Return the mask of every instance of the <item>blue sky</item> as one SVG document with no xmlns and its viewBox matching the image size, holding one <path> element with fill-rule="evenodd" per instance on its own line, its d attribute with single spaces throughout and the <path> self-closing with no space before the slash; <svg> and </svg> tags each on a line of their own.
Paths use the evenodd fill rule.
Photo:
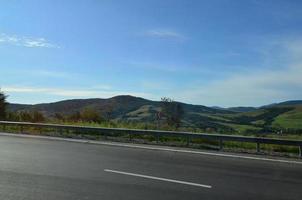
<svg viewBox="0 0 302 200">
<path fill-rule="evenodd" d="M 75 1 L 63 0 L 23 0 L 2 0 L 0 8 L 0 66 L 1 72 L 0 87 L 9 97 L 9 102 L 26 103 L 52 102 L 65 99 L 84 98 L 105 98 L 123 94 L 127 94 L 157 100 L 164 96 L 183 102 L 213 106 L 255 106 L 293 99 L 302 99 L 302 1 L 286 0 L 218 0 L 79 0 Z"/>
</svg>

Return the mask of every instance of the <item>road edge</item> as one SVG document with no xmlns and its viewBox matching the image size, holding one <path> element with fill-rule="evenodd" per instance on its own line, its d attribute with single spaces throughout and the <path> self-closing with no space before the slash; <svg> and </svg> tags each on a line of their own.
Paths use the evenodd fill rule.
<svg viewBox="0 0 302 200">
<path fill-rule="evenodd" d="M 302 161 L 298 161 L 298 159 L 292 160 L 294 159 L 281 159 L 256 156 L 249 156 L 240 154 L 221 152 L 214 152 L 208 151 L 194 150 L 182 148 L 168 147 L 158 146 L 146 144 L 137 144 L 117 142 L 103 141 L 90 140 L 84 139 L 79 139 L 65 138 L 48 136 L 34 135 L 23 134 L 7 133 L 0 132 L 0 136 L 20 137 L 25 138 L 42 139 L 60 141 L 91 144 L 100 145 L 115 146 L 119 147 L 132 148 L 149 150 L 160 151 L 165 151 L 179 153 L 183 153 L 196 154 L 210 156 L 212 156 L 234 158 L 253 160 L 263 161 L 270 162 L 274 162 L 292 164 L 297 164 L 302 165 Z"/>
</svg>

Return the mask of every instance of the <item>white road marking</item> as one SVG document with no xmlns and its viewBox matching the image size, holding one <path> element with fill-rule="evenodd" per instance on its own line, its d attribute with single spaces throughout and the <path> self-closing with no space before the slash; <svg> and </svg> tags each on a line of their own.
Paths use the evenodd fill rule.
<svg viewBox="0 0 302 200">
<path fill-rule="evenodd" d="M 213 187 L 209 185 L 200 184 L 191 182 L 177 180 L 165 178 L 158 177 L 146 175 L 139 174 L 126 172 L 114 170 L 106 169 L 103 170 L 106 172 L 120 174 L 125 175 L 137 177 L 143 178 L 156 180 L 170 182 L 174 183 L 187 185 L 199 187 L 207 188 L 209 189 Z"/>
<path fill-rule="evenodd" d="M 0 135 L 5 136 L 21 137 L 30 138 L 46 139 L 53 140 L 64 141 L 82 143 L 97 144 L 102 145 L 113 146 L 131 148 L 145 149 L 150 150 L 165 151 L 181 153 L 186 153 L 195 154 L 206 155 L 222 157 L 226 157 L 243 159 L 256 160 L 262 161 L 275 162 L 293 164 L 302 164 L 302 162 L 301 161 L 289 160 L 276 159 L 270 158 L 251 156 L 238 155 L 234 154 L 219 153 L 209 152 L 194 150 L 190 150 L 180 149 L 161 147 L 157 147 L 149 145 L 144 145 L 126 144 L 124 143 L 106 142 L 89 140 L 77 139 L 64 138 L 45 136 L 28 135 L 22 134 L 0 133 Z"/>
</svg>

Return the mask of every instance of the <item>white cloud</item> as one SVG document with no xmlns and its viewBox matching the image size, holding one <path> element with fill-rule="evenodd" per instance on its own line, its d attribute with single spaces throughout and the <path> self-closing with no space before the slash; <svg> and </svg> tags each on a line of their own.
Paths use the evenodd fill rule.
<svg viewBox="0 0 302 200">
<path fill-rule="evenodd" d="M 168 86 L 169 84 L 165 82 L 161 81 L 153 81 L 149 80 L 145 80 L 140 83 L 142 84 L 140 84 L 142 88 L 149 90 L 156 90 L 158 91 L 167 90 L 171 87 Z"/>
<path fill-rule="evenodd" d="M 160 63 L 144 61 L 126 61 L 125 64 L 132 66 L 130 67 L 142 68 L 152 70 L 156 70 L 166 72 L 174 72 L 181 71 L 184 67 L 176 65 L 177 64 L 164 63 Z"/>
<path fill-rule="evenodd" d="M 60 79 L 64 79 L 64 80 L 68 79 L 70 80 L 79 79 L 80 75 L 80 74 L 74 72 L 66 71 L 61 71 L 54 69 L 43 69 L 43 67 L 40 67 L 40 70 L 38 67 L 34 68 L 27 69 L 25 68 L 17 68 L 11 67 L 11 69 L 7 66 L 1 66 L 0 64 L 0 68 L 7 69 L 7 70 L 2 71 L 2 75 L 5 76 L 12 76 L 16 78 L 19 77 L 28 77 L 29 79 L 34 78 L 43 78 Z"/>
<path fill-rule="evenodd" d="M 68 98 L 107 98 L 119 95 L 129 95 L 138 96 L 151 97 L 152 96 L 148 93 L 133 92 L 121 91 L 110 91 L 106 90 L 88 89 L 65 89 L 59 88 L 37 87 L 32 87 L 12 86 L 3 86 L 1 90 L 8 94 L 13 93 L 25 93 L 36 94 L 49 95 L 53 95 Z"/>
<path fill-rule="evenodd" d="M 50 42 L 44 38 L 40 38 L 28 37 L 14 35 L 0 34 L 0 44 L 8 44 L 18 46 L 22 46 L 30 48 L 37 48 L 35 47 L 44 48 L 61 48 L 56 44 L 54 44 Z"/>
<path fill-rule="evenodd" d="M 110 90 L 113 88 L 109 85 L 96 85 L 89 88 L 92 88 L 90 89 L 103 90 Z"/>
<path fill-rule="evenodd" d="M 283 101 L 297 99 L 302 99 L 302 62 L 301 58 L 302 54 L 302 48 L 300 45 L 302 40 L 296 40 L 294 41 L 283 41 L 278 45 L 282 49 L 282 53 L 286 53 L 286 57 L 289 61 L 281 68 L 272 66 L 267 69 L 259 70 L 251 69 L 247 71 L 235 73 L 232 75 L 222 80 L 217 80 L 205 85 L 187 87 L 183 92 L 174 92 L 173 95 L 178 100 L 199 104 L 226 106 L 258 106 Z M 274 54 L 275 55 L 268 55 L 272 59 L 278 56 Z"/>
<path fill-rule="evenodd" d="M 176 32 L 176 31 L 161 29 L 151 29 L 153 30 L 148 30 L 143 33 L 143 35 L 150 37 L 158 38 L 171 39 L 175 39 L 182 40 L 186 39 L 186 37 L 180 33 Z"/>
<path fill-rule="evenodd" d="M 302 67 L 298 68 L 292 68 L 284 70 L 274 71 L 266 71 L 243 74 L 237 74 L 224 80 L 217 81 L 212 84 L 199 87 L 191 88 L 183 92 L 178 98 L 181 99 L 193 102 L 203 102 L 208 105 L 233 106 L 257 106 L 265 104 L 273 103 L 277 101 L 281 101 L 299 98 L 302 98 L 302 80 L 300 75 L 302 74 Z"/>
<path fill-rule="evenodd" d="M 29 73 L 36 76 L 40 77 L 41 76 L 51 78 L 62 78 L 66 79 L 67 78 L 75 77 L 78 75 L 74 73 L 70 73 L 59 71 L 43 70 L 31 70 L 29 71 L 24 71 L 24 73 Z M 19 72 L 20 74 L 20 71 Z"/>
</svg>

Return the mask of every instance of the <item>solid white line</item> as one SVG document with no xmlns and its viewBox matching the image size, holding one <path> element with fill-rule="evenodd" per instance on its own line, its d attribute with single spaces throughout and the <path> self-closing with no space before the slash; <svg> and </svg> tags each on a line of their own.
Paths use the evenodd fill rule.
<svg viewBox="0 0 302 200">
<path fill-rule="evenodd" d="M 301 166 L 302 162 L 300 161 L 290 160 L 286 160 L 269 158 L 250 156 L 239 155 L 222 153 L 207 152 L 194 150 L 177 149 L 162 147 L 156 147 L 154 146 L 129 144 L 121 143 L 108 142 L 98 141 L 89 140 L 77 139 L 64 138 L 45 136 L 28 135 L 22 134 L 0 133 L 0 135 L 5 136 L 21 137 L 30 138 L 34 138 L 45 139 L 63 141 L 82 143 L 97 144 L 102 145 L 113 146 L 131 148 L 145 149 L 150 150 L 165 151 L 181 153 L 186 153 L 195 154 L 206 155 L 222 157 L 226 157 L 244 159 L 255 160 L 271 162 L 275 162 L 293 164 L 300 164 Z"/>
<path fill-rule="evenodd" d="M 150 147 L 137 145 L 119 144 L 111 143 L 109 143 L 104 145 L 115 146 L 123 147 L 136 148 L 152 150 L 168 151 L 173 152 L 184 153 L 197 154 L 204 155 L 208 155 L 222 157 L 238 158 L 243 159 L 256 160 L 274 162 L 286 163 L 297 164 L 302 164 L 302 162 L 290 160 L 285 160 L 268 158 L 264 158 L 251 156 L 235 155 L 231 154 L 219 153 L 207 152 L 190 150 L 174 149 L 170 148 L 154 147 Z"/>
<path fill-rule="evenodd" d="M 169 182 L 181 184 L 193 186 L 208 188 L 212 188 L 212 186 L 208 185 L 201 184 L 190 182 L 182 181 L 171 179 L 163 178 L 152 176 L 145 175 L 133 173 L 126 172 L 114 170 L 106 169 L 103 170 L 106 172 L 120 174 L 125 175 L 139 177 L 149 179 L 164 181 Z"/>
</svg>

